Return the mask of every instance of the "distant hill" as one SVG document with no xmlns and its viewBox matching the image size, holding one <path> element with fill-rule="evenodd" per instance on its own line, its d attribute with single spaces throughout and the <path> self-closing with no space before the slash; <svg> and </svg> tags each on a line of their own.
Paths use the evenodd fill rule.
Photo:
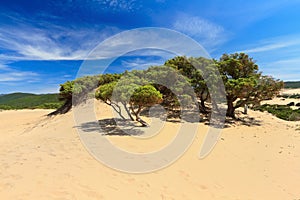
<svg viewBox="0 0 300 200">
<path fill-rule="evenodd" d="M 59 107 L 64 103 L 60 101 L 59 102 L 58 94 L 41 94 L 21 93 L 12 93 L 10 94 L 0 95 L 0 109 L 6 109 L 4 110 L 11 109 L 33 109 L 37 108 L 46 109 L 55 109 Z"/>
<path fill-rule="evenodd" d="M 284 86 L 285 84 L 284 88 L 300 88 L 300 81 L 286 81 L 288 82 L 284 82 Z"/>
</svg>

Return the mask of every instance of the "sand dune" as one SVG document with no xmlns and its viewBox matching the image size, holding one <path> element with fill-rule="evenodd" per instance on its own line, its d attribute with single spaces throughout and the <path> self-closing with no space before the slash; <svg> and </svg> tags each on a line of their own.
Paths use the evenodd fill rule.
<svg viewBox="0 0 300 200">
<path fill-rule="evenodd" d="M 49 118 L 44 116 L 50 111 L 40 110 L 25 110 L 21 111 L 0 111 L 0 199 L 26 200 L 41 199 L 57 199 L 64 200 L 77 199 L 81 200 L 104 199 L 225 199 L 300 199 L 300 139 L 299 122 L 286 122 L 276 118 L 267 113 L 249 111 L 248 122 L 244 124 L 231 124 L 229 128 L 225 128 L 218 143 L 210 155 L 201 161 L 198 156 L 207 128 L 208 127 L 200 123 L 197 135 L 191 146 L 181 158 L 168 167 L 155 172 L 144 174 L 132 174 L 116 171 L 100 163 L 89 154 L 82 144 L 78 136 L 72 113 Z M 147 139 L 140 139 L 127 136 L 105 136 L 115 144 L 130 151 L 141 152 L 148 152 L 162 147 L 172 139 L 173 130 L 180 124 L 167 122 L 161 132 L 157 135 Z M 109 118 L 111 114 L 110 108 L 101 103 L 96 109 L 101 113 L 99 119 Z M 246 117 L 240 113 L 240 117 Z"/>
<path fill-rule="evenodd" d="M 295 94 L 300 94 L 300 89 L 298 88 L 294 88 L 296 89 L 282 89 L 281 94 L 286 94 L 290 95 Z"/>
</svg>

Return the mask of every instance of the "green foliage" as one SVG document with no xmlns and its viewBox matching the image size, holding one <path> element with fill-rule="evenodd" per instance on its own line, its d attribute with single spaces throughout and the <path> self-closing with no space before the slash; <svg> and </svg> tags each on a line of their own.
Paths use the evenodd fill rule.
<svg viewBox="0 0 300 200">
<path fill-rule="evenodd" d="M 243 53 L 237 53 L 229 55 L 225 54 L 216 62 L 218 66 L 224 82 L 228 107 L 227 111 L 227 115 L 234 118 L 234 112 L 236 108 L 243 106 L 246 104 L 258 105 L 262 100 L 270 99 L 279 94 L 280 89 L 283 88 L 283 82 L 275 79 L 269 76 L 262 76 L 260 72 L 258 72 L 258 67 L 255 63 L 252 58 L 249 58 L 249 56 Z"/>
<path fill-rule="evenodd" d="M 107 83 L 103 85 L 101 85 L 96 89 L 95 96 L 96 99 L 101 100 L 105 102 L 109 102 L 108 103 L 111 101 L 112 94 L 115 87 L 117 83 L 118 82 L 110 82 L 112 83 Z"/>
<path fill-rule="evenodd" d="M 60 91 L 59 96 L 60 94 L 60 100 L 67 101 L 72 101 L 72 96 L 76 97 L 73 103 L 77 104 L 84 101 L 92 96 L 93 98 L 94 96 L 93 91 L 100 85 L 105 85 L 103 84 L 109 83 L 118 79 L 121 77 L 121 74 L 104 74 L 102 75 L 88 76 L 77 78 L 76 80 L 72 81 L 68 81 L 63 84 L 60 85 Z"/>
<path fill-rule="evenodd" d="M 6 109 L 4 110 L 13 109 L 33 109 L 37 108 L 48 109 L 56 109 L 62 105 L 62 102 L 59 101 L 59 97 L 58 94 L 39 94 L 41 95 L 26 93 L 11 93 L 13 94 L 9 94 L 0 96 L 0 109 Z"/>
<path fill-rule="evenodd" d="M 173 67 L 167 66 L 152 66 L 145 72 L 145 76 L 152 84 L 163 96 L 163 100 L 162 105 L 170 111 L 173 111 L 173 109 L 177 108 L 180 106 L 187 107 L 183 104 L 187 104 L 187 100 L 189 100 L 189 105 L 196 101 L 195 97 L 195 92 L 191 86 L 190 79 L 178 72 L 178 70 Z M 186 97 L 189 96 L 189 98 Z"/>
<path fill-rule="evenodd" d="M 140 119 L 139 114 L 143 107 L 151 106 L 162 101 L 162 94 L 152 85 L 149 82 L 145 77 L 146 75 L 146 71 L 138 71 L 136 70 L 131 72 L 125 72 L 121 78 L 117 81 L 110 82 L 99 86 L 96 90 L 95 95 L 96 98 L 101 100 L 110 105 L 122 116 L 120 107 L 118 103 L 121 103 L 124 107 L 131 119 L 134 120 L 127 106 L 130 105 L 130 108 L 136 117 L 136 120 L 140 122 L 143 126 L 147 126 L 146 122 Z"/>
<path fill-rule="evenodd" d="M 201 97 L 201 93 L 202 95 L 207 89 L 206 83 L 204 79 L 204 74 L 203 70 L 205 71 L 212 63 L 212 61 L 208 59 L 200 57 L 199 58 L 195 58 L 191 57 L 192 58 L 187 58 L 184 56 L 178 56 L 165 62 L 165 65 L 174 68 L 176 71 L 176 73 L 179 72 L 184 76 L 188 79 L 187 80 L 193 88 L 194 90 L 197 94 L 197 96 Z"/>
<path fill-rule="evenodd" d="M 283 105 L 273 105 L 265 104 L 257 107 L 255 107 L 255 110 L 264 111 L 266 111 L 272 114 L 281 119 L 291 121 L 299 121 L 300 119 L 300 110 L 294 110 L 289 107 L 291 106 Z"/>
<path fill-rule="evenodd" d="M 15 109 L 13 107 L 6 105 L 0 105 L 0 110 L 8 110 Z"/>
<path fill-rule="evenodd" d="M 119 103 L 123 105 L 129 114 L 127 107 L 128 103 L 135 114 L 137 118 L 142 107 L 146 107 L 156 103 L 160 103 L 170 111 L 175 110 L 180 106 L 187 107 L 195 102 L 201 101 L 199 107 L 202 112 L 208 115 L 209 109 L 205 103 L 210 102 L 211 107 L 217 107 L 215 95 L 212 91 L 220 91 L 223 80 L 226 92 L 226 98 L 228 107 L 227 111 L 227 115 L 233 117 L 235 109 L 245 105 L 256 106 L 263 100 L 270 99 L 277 95 L 284 83 L 269 76 L 263 76 L 258 70 L 258 65 L 246 53 L 236 53 L 234 54 L 225 54 L 218 60 L 213 60 L 200 57 L 196 58 L 192 57 L 178 56 L 172 59 L 166 61 L 164 66 L 154 66 L 150 67 L 146 70 L 134 70 L 130 72 L 126 71 L 121 74 L 106 74 L 95 76 L 89 76 L 80 78 L 73 81 L 69 81 L 61 85 L 60 92 L 60 99 L 68 101 L 72 100 L 72 95 L 76 95 L 81 103 L 87 97 L 95 95 L 96 98 L 116 107 L 116 110 L 121 111 Z M 221 76 L 221 80 L 217 75 L 219 72 Z M 95 94 L 89 94 L 95 90 Z M 134 111 L 137 107 L 138 111 Z"/>
<path fill-rule="evenodd" d="M 112 101 L 119 102 L 126 104 L 127 103 L 131 103 L 136 105 L 145 106 L 149 105 L 152 101 L 155 102 L 159 101 L 155 98 L 161 99 L 161 95 L 157 89 L 148 83 L 150 82 L 141 77 L 145 75 L 146 71 L 137 71 L 127 72 L 117 81 L 110 82 L 99 86 L 96 90 L 95 94 L 96 98 L 108 103 Z"/>
<path fill-rule="evenodd" d="M 135 90 L 130 98 L 130 102 L 131 101 L 133 105 L 142 106 L 150 106 L 161 103 L 162 101 L 162 94 L 158 91 L 157 91 L 155 87 L 151 85 L 146 85 L 139 87 Z"/>
<path fill-rule="evenodd" d="M 62 100 L 67 100 L 72 98 L 73 91 L 74 85 L 74 81 L 69 81 L 65 82 L 66 83 L 60 85 L 59 99 Z"/>
<path fill-rule="evenodd" d="M 100 75 L 98 81 L 98 86 L 113 82 L 121 78 L 122 76 L 122 74 L 102 74 L 104 75 Z"/>
</svg>

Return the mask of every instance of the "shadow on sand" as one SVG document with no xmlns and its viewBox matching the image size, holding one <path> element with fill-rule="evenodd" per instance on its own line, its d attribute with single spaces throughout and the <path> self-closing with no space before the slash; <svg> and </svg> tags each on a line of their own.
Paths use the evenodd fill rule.
<svg viewBox="0 0 300 200">
<path fill-rule="evenodd" d="M 110 119 L 105 119 L 99 120 L 96 122 L 89 122 L 82 124 L 81 125 L 76 127 L 87 133 L 92 132 L 98 132 L 103 135 L 114 135 L 121 136 L 138 135 L 142 135 L 144 132 L 142 127 L 137 125 L 133 122 L 130 120 L 125 120 L 113 118 L 108 118 Z"/>
<path fill-rule="evenodd" d="M 112 118 L 108 118 L 92 122 L 87 122 L 76 127 L 87 133 L 96 132 L 100 133 L 101 135 L 116 136 L 134 136 L 143 135 L 148 127 L 143 127 L 139 124 L 128 119 Z M 161 114 L 152 112 L 151 117 L 159 118 L 165 121 L 173 123 L 181 123 L 184 121 L 192 123 L 203 123 L 206 125 L 213 126 L 219 129 L 218 123 L 210 124 L 209 116 L 203 117 L 205 116 L 200 116 L 192 112 L 188 113 L 182 120 L 181 116 L 162 116 Z M 239 112 L 236 119 L 226 118 L 224 126 L 220 127 L 221 128 L 227 128 L 236 126 L 240 125 L 251 126 L 261 126 L 262 120 L 258 120 L 254 118 L 247 115 L 241 115 Z M 149 113 L 144 111 L 141 115 L 149 117 Z"/>
</svg>

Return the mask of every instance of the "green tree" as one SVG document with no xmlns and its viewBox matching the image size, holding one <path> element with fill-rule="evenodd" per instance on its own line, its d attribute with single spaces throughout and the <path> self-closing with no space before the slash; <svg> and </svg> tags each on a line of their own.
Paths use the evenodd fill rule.
<svg viewBox="0 0 300 200">
<path fill-rule="evenodd" d="M 125 72 L 122 78 L 117 81 L 105 84 L 97 88 L 95 97 L 103 101 L 114 108 L 120 115 L 123 119 L 126 118 L 122 115 L 121 110 L 119 103 L 124 107 L 127 113 L 131 119 L 140 122 L 143 126 L 147 126 L 147 123 L 141 119 L 139 115 L 143 108 L 156 104 L 161 103 L 162 99 L 162 95 L 154 86 L 150 85 L 148 81 L 142 78 L 145 71 L 135 71 L 131 72 Z M 134 114 L 136 118 L 133 118 L 129 109 L 131 109 L 132 113 Z"/>
<path fill-rule="evenodd" d="M 178 70 L 173 67 L 166 65 L 163 66 L 153 66 L 147 69 L 145 74 L 145 78 L 160 92 L 163 96 L 163 100 L 162 104 L 165 108 L 169 110 L 170 114 L 175 114 L 181 106 L 182 109 L 188 108 L 190 106 L 195 105 L 194 102 L 196 102 L 196 96 L 194 95 L 194 91 L 189 82 L 189 79 L 178 72 Z"/>
<path fill-rule="evenodd" d="M 258 69 L 258 65 L 247 54 L 243 53 L 236 53 L 234 54 L 224 54 L 217 63 L 218 67 L 223 79 L 226 91 L 227 106 L 228 106 L 226 114 L 230 117 L 235 118 L 235 109 L 242 106 L 246 104 L 250 104 L 254 105 L 258 104 L 263 100 L 272 98 L 277 95 L 279 91 L 283 86 L 284 83 L 269 76 L 262 76 Z"/>
<path fill-rule="evenodd" d="M 144 126 L 148 125 L 141 119 L 139 115 L 143 108 L 148 107 L 150 107 L 156 104 L 160 104 L 162 101 L 162 95 L 154 86 L 150 85 L 146 85 L 139 87 L 135 90 L 130 98 L 130 102 L 131 109 L 137 119 L 135 120 L 139 122 Z M 134 109 L 136 106 L 136 110 Z"/>
<path fill-rule="evenodd" d="M 206 82 L 209 75 L 208 71 L 209 72 L 211 72 L 216 69 L 212 60 L 202 57 L 195 58 L 193 57 L 188 58 L 184 56 L 178 56 L 165 62 L 165 65 L 173 68 L 177 70 L 183 75 L 185 76 L 192 87 L 200 102 L 199 109 L 201 112 L 206 113 L 208 112 L 205 103 L 210 97 L 210 96 Z M 214 73 L 209 73 L 212 74 Z"/>
<path fill-rule="evenodd" d="M 116 80 L 120 78 L 122 74 L 102 74 L 104 75 L 86 76 L 78 78 L 73 81 L 68 81 L 60 85 L 59 95 L 59 99 L 65 103 L 59 108 L 55 111 L 49 114 L 51 117 L 51 115 L 62 114 L 67 113 L 72 107 L 72 105 L 76 105 L 86 101 L 88 99 L 92 97 L 94 97 L 94 91 L 99 85 L 111 82 Z"/>
</svg>

